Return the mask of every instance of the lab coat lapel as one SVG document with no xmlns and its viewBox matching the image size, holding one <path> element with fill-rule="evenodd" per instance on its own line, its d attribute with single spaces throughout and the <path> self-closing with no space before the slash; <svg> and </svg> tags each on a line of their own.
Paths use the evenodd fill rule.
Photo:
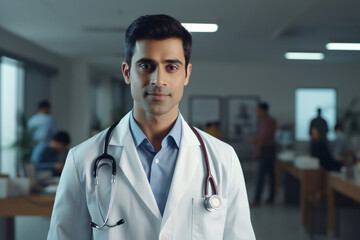
<svg viewBox="0 0 360 240">
<path fill-rule="evenodd" d="M 202 159 L 200 147 L 199 148 L 200 143 L 195 135 L 190 128 L 186 122 L 182 118 L 182 137 L 178 157 L 167 201 L 161 226 L 161 230 L 162 229 L 171 215 L 174 210 L 177 206 L 187 190 L 189 188 L 198 167 L 198 166 Z"/>
<path fill-rule="evenodd" d="M 138 155 L 135 146 L 129 127 L 129 115 L 131 112 L 125 116 L 116 128 L 112 137 L 110 141 L 110 145 L 121 146 L 124 148 L 121 154 L 120 161 L 119 165 L 122 172 L 128 180 L 128 181 L 145 204 L 153 213 L 161 221 L 161 214 L 158 208 L 156 201 L 149 184 Z"/>
</svg>

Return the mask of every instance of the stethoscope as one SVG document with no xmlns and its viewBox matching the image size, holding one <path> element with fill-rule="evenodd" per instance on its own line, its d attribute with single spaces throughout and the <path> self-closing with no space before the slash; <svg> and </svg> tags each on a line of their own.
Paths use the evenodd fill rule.
<svg viewBox="0 0 360 240">
<path fill-rule="evenodd" d="M 112 225 L 108 223 L 111 211 L 113 205 L 114 195 L 114 190 L 116 171 L 116 162 L 113 156 L 108 153 L 108 147 L 112 131 L 118 125 L 119 121 L 116 121 L 108 130 L 105 138 L 104 149 L 104 153 L 97 157 L 94 163 L 93 171 L 93 175 L 95 179 L 95 191 L 98 210 L 102 219 L 103 223 L 99 225 L 92 221 L 90 222 L 90 226 L 97 229 L 100 229 L 106 226 L 109 227 L 113 227 L 118 226 L 125 223 L 125 219 L 121 219 Z M 220 197 L 218 193 L 217 187 L 211 172 L 210 166 L 206 149 L 203 140 L 197 130 L 192 126 L 188 124 L 197 137 L 200 143 L 204 158 L 206 169 L 206 175 L 204 183 L 204 199 L 205 197 L 204 204 L 205 208 L 210 212 L 211 212 L 220 208 L 222 202 Z M 99 180 L 98 171 L 103 165 L 107 165 L 112 168 L 111 189 L 111 195 L 108 210 L 105 218 L 101 211 L 99 198 L 98 191 Z M 210 183 L 212 190 L 212 195 L 209 194 L 209 190 L 208 187 Z M 108 160 L 106 161 L 101 161 L 103 160 Z M 102 162 L 100 165 L 100 161 Z M 109 160 L 111 163 L 110 165 Z"/>
</svg>

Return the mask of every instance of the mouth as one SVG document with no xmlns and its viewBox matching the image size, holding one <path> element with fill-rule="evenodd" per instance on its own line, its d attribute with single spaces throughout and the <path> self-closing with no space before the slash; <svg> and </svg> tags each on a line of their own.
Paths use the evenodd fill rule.
<svg viewBox="0 0 360 240">
<path fill-rule="evenodd" d="M 154 100 L 158 100 L 159 101 L 164 100 L 170 96 L 170 94 L 163 93 L 159 92 L 148 92 L 147 94 L 147 98 L 148 97 Z"/>
</svg>

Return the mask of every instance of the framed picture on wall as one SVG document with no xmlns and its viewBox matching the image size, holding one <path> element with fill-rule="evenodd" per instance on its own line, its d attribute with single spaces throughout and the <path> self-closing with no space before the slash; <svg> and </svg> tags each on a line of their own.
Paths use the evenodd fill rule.
<svg viewBox="0 0 360 240">
<path fill-rule="evenodd" d="M 221 124 L 221 115 L 222 117 L 221 110 L 221 98 L 217 96 L 194 96 L 190 97 L 190 123 L 195 126 L 203 130 L 205 129 L 208 124 L 217 123 Z"/>
<path fill-rule="evenodd" d="M 244 141 L 247 137 L 255 135 L 257 130 L 258 124 L 257 108 L 259 100 L 259 98 L 255 96 L 236 96 L 227 98 L 227 108 L 228 112 L 227 121 L 228 121 L 227 128 L 227 136 L 229 140 L 235 140 Z"/>
</svg>

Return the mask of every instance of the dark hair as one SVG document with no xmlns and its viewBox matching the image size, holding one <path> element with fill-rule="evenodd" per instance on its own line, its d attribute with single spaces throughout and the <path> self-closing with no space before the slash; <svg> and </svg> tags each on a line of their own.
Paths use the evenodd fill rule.
<svg viewBox="0 0 360 240">
<path fill-rule="evenodd" d="M 263 102 L 262 102 L 258 104 L 258 108 L 262 109 L 264 112 L 268 112 L 269 106 L 267 103 Z"/>
<path fill-rule="evenodd" d="M 40 101 L 38 105 L 38 109 L 49 108 L 52 106 L 50 105 L 49 101 L 45 100 L 41 100 L 43 101 Z"/>
<path fill-rule="evenodd" d="M 65 131 L 59 131 L 54 135 L 53 140 L 54 140 L 58 142 L 63 143 L 67 145 L 70 144 L 71 140 L 69 134 Z"/>
<path fill-rule="evenodd" d="M 320 115 L 322 111 L 321 108 L 318 108 L 317 111 L 319 115 Z"/>
<path fill-rule="evenodd" d="M 126 61 L 130 69 L 131 65 L 131 60 L 133 56 L 134 52 L 134 47 L 137 40 L 152 39 L 157 40 L 161 40 L 174 37 L 177 38 L 182 39 L 185 61 L 185 69 L 187 72 L 187 67 L 191 57 L 192 37 L 188 31 L 183 27 L 179 21 L 167 15 L 161 14 L 159 15 L 148 15 L 142 16 L 137 19 L 131 23 L 131 25 L 127 28 L 125 36 L 125 49 Z"/>
</svg>

